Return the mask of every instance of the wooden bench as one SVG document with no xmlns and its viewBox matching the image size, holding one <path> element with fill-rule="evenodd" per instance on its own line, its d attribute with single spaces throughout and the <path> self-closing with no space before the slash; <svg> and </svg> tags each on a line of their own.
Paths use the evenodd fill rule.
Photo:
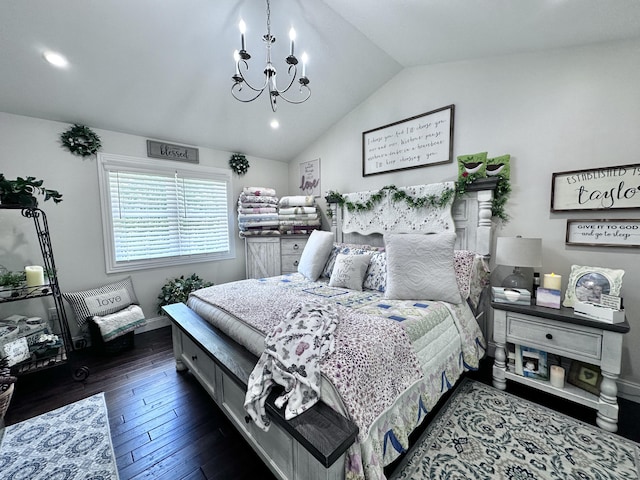
<svg viewBox="0 0 640 480">
<path fill-rule="evenodd" d="M 189 369 L 208 392 L 253 448 L 277 477 L 286 480 L 340 480 L 344 478 L 344 461 L 347 449 L 354 441 L 358 432 L 357 426 L 321 402 L 302 414 L 290 420 L 284 419 L 284 410 L 276 407 L 273 402 L 281 390 L 274 389 L 266 401 L 266 412 L 273 421 L 268 432 L 261 431 L 250 419 L 244 410 L 244 398 L 250 373 L 257 362 L 258 358 L 203 319 L 183 303 L 162 307 L 172 321 L 174 353 L 178 370 Z"/>
</svg>

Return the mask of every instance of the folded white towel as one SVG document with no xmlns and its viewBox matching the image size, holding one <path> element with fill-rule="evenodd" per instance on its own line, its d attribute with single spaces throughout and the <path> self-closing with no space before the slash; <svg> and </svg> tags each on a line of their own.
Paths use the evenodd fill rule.
<svg viewBox="0 0 640 480">
<path fill-rule="evenodd" d="M 117 312 L 103 316 L 93 316 L 92 319 L 99 327 L 103 340 L 106 342 L 123 335 L 139 327 L 146 325 L 146 320 L 144 317 L 144 313 L 138 305 L 130 305 L 130 306 Z"/>
</svg>

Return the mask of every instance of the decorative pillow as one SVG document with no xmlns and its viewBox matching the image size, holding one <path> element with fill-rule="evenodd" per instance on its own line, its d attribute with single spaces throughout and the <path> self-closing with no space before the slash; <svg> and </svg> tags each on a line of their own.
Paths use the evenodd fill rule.
<svg viewBox="0 0 640 480">
<path fill-rule="evenodd" d="M 333 244 L 333 240 L 334 236 L 332 232 L 318 230 L 314 230 L 310 236 L 305 246 L 300 259 L 298 267 L 298 272 L 302 274 L 311 281 L 315 281 L 319 278 L 326 263 Z"/>
<path fill-rule="evenodd" d="M 474 262 L 475 253 L 467 250 L 454 250 L 454 266 L 456 278 L 460 293 L 463 299 L 467 299 L 470 294 L 472 270 Z"/>
<path fill-rule="evenodd" d="M 368 254 L 382 250 L 382 247 L 375 247 L 368 245 L 341 243 L 334 243 L 327 262 L 324 267 L 322 274 L 323 277 L 330 278 L 333 270 L 336 258 L 338 254 L 349 254 L 353 255 Z"/>
<path fill-rule="evenodd" d="M 425 234 L 389 234 L 384 236 L 387 255 L 387 286 L 385 297 L 391 299 L 422 300 L 443 301 L 455 304 L 462 302 L 455 274 L 454 263 L 454 245 L 456 238 L 455 233 Z"/>
<path fill-rule="evenodd" d="M 362 291 L 363 287 L 363 280 L 369 265 L 370 255 L 360 254 L 362 255 L 352 255 L 338 254 L 328 286 L 347 288 L 353 290 Z"/>
<path fill-rule="evenodd" d="M 458 178 L 464 178 L 468 177 L 477 178 L 481 178 L 486 176 L 486 166 L 487 152 L 463 155 L 457 157 L 458 163 Z"/>
<path fill-rule="evenodd" d="M 510 156 L 511 155 L 507 154 L 499 157 L 490 158 L 486 160 L 486 175 L 489 177 L 500 176 L 506 179 L 510 179 Z"/>
<path fill-rule="evenodd" d="M 371 256 L 368 269 L 364 280 L 363 287 L 366 289 L 375 290 L 383 293 L 386 289 L 387 261 L 386 257 L 386 252 L 374 252 Z"/>
<path fill-rule="evenodd" d="M 63 296 L 71 306 L 74 312 L 78 325 L 83 326 L 89 317 L 106 315 L 124 309 L 130 305 L 139 303 L 132 284 L 131 277 L 126 277 L 125 279 L 100 287 L 89 290 L 67 293 L 63 293 Z"/>
<path fill-rule="evenodd" d="M 564 307 L 573 307 L 576 300 L 581 301 L 587 301 L 599 303 L 601 294 L 607 294 L 616 296 L 620 295 L 624 270 L 595 267 L 572 265 L 563 303 Z"/>
</svg>

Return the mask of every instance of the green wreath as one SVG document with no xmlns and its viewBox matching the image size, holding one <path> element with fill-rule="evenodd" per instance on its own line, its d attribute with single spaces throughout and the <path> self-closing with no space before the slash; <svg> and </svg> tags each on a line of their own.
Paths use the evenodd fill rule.
<svg viewBox="0 0 640 480">
<path fill-rule="evenodd" d="M 64 147 L 65 147 L 72 153 L 79 156 L 85 157 L 96 154 L 101 147 L 101 140 L 99 136 L 88 127 L 74 123 L 74 126 L 61 134 L 60 139 Z"/>
<path fill-rule="evenodd" d="M 250 166 L 248 161 L 245 155 L 238 153 L 233 153 L 229 161 L 229 165 L 232 170 L 238 175 L 242 175 L 246 174 Z"/>
</svg>

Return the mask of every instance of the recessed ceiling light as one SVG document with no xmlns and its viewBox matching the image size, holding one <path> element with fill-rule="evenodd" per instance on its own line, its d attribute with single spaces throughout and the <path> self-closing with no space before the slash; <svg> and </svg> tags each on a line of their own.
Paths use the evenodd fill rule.
<svg viewBox="0 0 640 480">
<path fill-rule="evenodd" d="M 68 63 L 67 59 L 62 55 L 58 53 L 50 51 L 43 52 L 43 56 L 47 62 L 57 67 L 62 68 L 67 67 Z"/>
<path fill-rule="evenodd" d="M 270 124 L 271 128 L 273 129 L 277 129 L 279 128 L 279 124 L 278 120 L 274 119 L 273 119 Z"/>
</svg>

